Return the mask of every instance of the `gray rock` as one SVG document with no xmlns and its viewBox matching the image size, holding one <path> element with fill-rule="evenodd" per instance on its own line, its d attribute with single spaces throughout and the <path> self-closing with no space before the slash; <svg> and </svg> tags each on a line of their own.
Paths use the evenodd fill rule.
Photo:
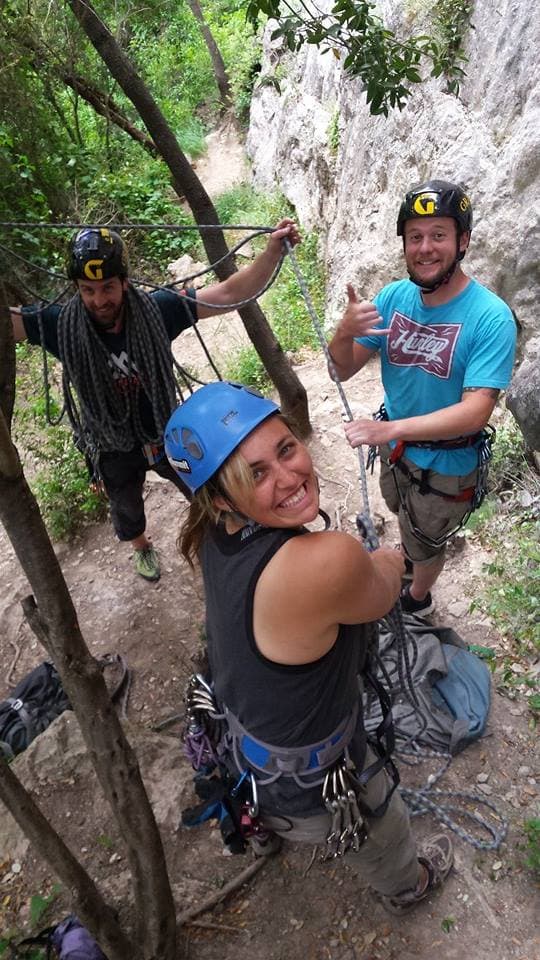
<svg viewBox="0 0 540 960">
<path fill-rule="evenodd" d="M 155 733 L 128 723 L 125 726 L 126 734 L 137 756 L 142 776 L 158 825 L 173 831 L 177 828 L 181 810 L 192 800 L 192 769 L 184 757 L 177 738 Z M 41 784 L 58 783 L 60 791 L 62 783 L 87 782 L 96 790 L 95 775 L 75 715 L 69 710 L 59 717 L 12 762 L 13 770 L 24 785 L 35 792 Z M 28 850 L 29 842 L 9 813 L 5 811 L 0 821 L 0 859 L 21 860 Z"/>
<path fill-rule="evenodd" d="M 506 403 L 516 420 L 529 446 L 534 450 L 540 450 L 540 335 L 530 339 L 527 346 L 527 355 L 514 375 L 506 399 Z"/>
<path fill-rule="evenodd" d="M 360 294 L 371 298 L 380 286 L 404 273 L 395 223 L 400 197 L 408 186 L 431 175 L 464 182 L 473 198 L 475 224 L 465 264 L 472 274 L 504 298 L 516 312 L 527 338 L 538 331 L 537 305 L 540 293 L 537 265 L 538 237 L 538 181 L 540 169 L 540 59 L 529 56 L 540 44 L 540 19 L 531 16 L 529 7 L 514 0 L 501 0 L 495 8 L 486 0 L 477 0 L 465 44 L 468 60 L 458 99 L 445 92 L 445 79 L 429 80 L 414 92 L 403 111 L 393 111 L 388 118 L 370 116 L 360 82 L 344 77 L 340 61 L 306 46 L 295 56 L 287 51 L 281 39 L 271 40 L 272 22 L 267 27 L 261 77 L 271 78 L 279 66 L 279 87 L 262 83 L 253 96 L 247 147 L 252 162 L 255 185 L 263 190 L 279 188 L 296 208 L 304 227 L 317 226 L 321 233 L 321 252 L 328 270 L 328 301 L 326 313 L 329 325 L 335 323 L 343 308 L 346 282 L 354 282 Z M 385 0 L 376 5 L 387 24 L 403 20 L 404 2 Z M 405 19 L 411 32 L 422 33 L 425 25 L 408 3 Z"/>
</svg>

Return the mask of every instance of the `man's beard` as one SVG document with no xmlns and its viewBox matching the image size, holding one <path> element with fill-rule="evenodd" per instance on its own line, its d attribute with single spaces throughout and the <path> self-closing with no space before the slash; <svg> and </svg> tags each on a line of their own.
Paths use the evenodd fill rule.
<svg viewBox="0 0 540 960">
<path fill-rule="evenodd" d="M 114 328 L 117 324 L 122 315 L 124 307 L 123 301 L 122 303 L 112 316 L 106 320 L 95 313 L 87 309 L 87 311 L 92 321 L 97 328 L 106 331 Z"/>
<path fill-rule="evenodd" d="M 423 290 L 429 292 L 433 292 L 442 285 L 448 282 L 454 273 L 457 266 L 457 260 L 449 267 L 444 267 L 433 277 L 428 281 L 424 280 L 413 270 L 408 267 L 408 274 L 411 280 Z"/>
</svg>

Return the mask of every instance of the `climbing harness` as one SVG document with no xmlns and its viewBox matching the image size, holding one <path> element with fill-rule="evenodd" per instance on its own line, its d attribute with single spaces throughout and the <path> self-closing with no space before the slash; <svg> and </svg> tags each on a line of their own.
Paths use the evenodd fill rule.
<svg viewBox="0 0 540 960">
<path fill-rule="evenodd" d="M 322 785 L 321 802 L 331 814 L 331 823 L 321 856 L 323 860 L 344 855 L 349 849 L 358 850 L 368 835 L 368 819 L 382 817 L 400 780 L 391 756 L 394 745 L 389 698 L 381 691 L 382 719 L 369 742 L 376 756 L 375 761 L 358 773 L 348 749 L 357 725 L 359 702 L 355 703 L 351 712 L 324 741 L 299 747 L 284 747 L 272 745 L 252 736 L 225 705 L 219 710 L 211 684 L 200 674 L 193 674 L 188 683 L 185 696 L 186 711 L 183 737 L 186 754 L 196 772 L 195 783 L 197 795 L 207 797 L 207 803 L 198 808 L 196 818 L 191 810 L 183 818 L 184 824 L 193 825 L 212 815 L 219 816 L 223 807 L 227 808 L 228 819 L 235 824 L 237 834 L 245 841 L 253 837 L 264 844 L 269 835 L 259 817 L 259 789 L 275 783 L 282 777 L 291 778 L 301 791 Z M 391 783 L 385 799 L 373 810 L 360 800 L 361 792 L 371 778 L 384 768 L 390 773 Z M 216 806 L 216 791 L 208 788 L 208 781 L 215 782 L 217 772 L 221 781 L 220 806 Z M 229 757 L 236 769 L 236 776 L 231 776 L 231 767 L 224 762 Z M 201 791 L 201 780 L 206 780 L 206 786 Z"/>
<path fill-rule="evenodd" d="M 394 481 L 399 502 L 412 532 L 417 539 L 428 546 L 441 547 L 458 532 L 467 522 L 472 512 L 480 507 L 488 491 L 487 483 L 488 465 L 492 455 L 492 449 L 496 436 L 495 428 L 488 423 L 485 428 L 473 435 L 438 441 L 397 441 L 390 454 L 388 463 Z M 429 483 L 430 469 L 422 469 L 418 478 L 403 459 L 407 447 L 413 447 L 432 450 L 453 450 L 474 447 L 477 452 L 477 462 L 476 483 L 455 495 L 438 490 Z M 396 470 L 400 471 L 407 479 L 409 483 L 417 487 L 421 495 L 431 494 L 451 502 L 469 502 L 469 508 L 454 528 L 440 538 L 432 538 L 416 526 L 409 510 L 403 490 L 398 481 Z M 378 454 L 378 446 L 370 445 L 365 467 L 373 472 L 375 461 Z M 386 406 L 382 404 L 374 417 L 375 421 L 388 421 Z"/>
</svg>

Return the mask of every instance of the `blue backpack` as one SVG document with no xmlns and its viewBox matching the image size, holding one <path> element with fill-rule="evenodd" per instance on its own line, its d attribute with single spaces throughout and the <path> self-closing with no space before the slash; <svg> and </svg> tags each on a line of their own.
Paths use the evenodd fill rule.
<svg viewBox="0 0 540 960">
<path fill-rule="evenodd" d="M 460 752 L 472 742 L 481 737 L 484 732 L 488 719 L 491 695 L 491 674 L 486 664 L 473 653 L 466 649 L 450 644 L 442 644 L 447 663 L 448 671 L 446 675 L 434 683 L 432 689 L 432 698 L 434 705 L 450 713 L 454 720 L 449 750 L 453 754 Z"/>
</svg>

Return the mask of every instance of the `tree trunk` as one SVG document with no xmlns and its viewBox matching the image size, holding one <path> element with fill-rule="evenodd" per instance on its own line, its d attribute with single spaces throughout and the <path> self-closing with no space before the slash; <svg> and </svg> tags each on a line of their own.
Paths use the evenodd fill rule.
<svg viewBox="0 0 540 960">
<path fill-rule="evenodd" d="M 158 152 L 152 140 L 134 126 L 115 103 L 112 98 L 97 88 L 92 86 L 85 79 L 64 71 L 60 74 L 64 83 L 72 89 L 93 108 L 95 112 L 104 117 L 125 132 L 155 158 L 158 156 Z"/>
<path fill-rule="evenodd" d="M 0 410 L 10 431 L 15 395 L 15 351 L 8 303 L 4 284 L 0 280 Z"/>
<path fill-rule="evenodd" d="M 111 806 L 126 846 L 133 881 L 137 928 L 136 946 L 127 954 L 118 952 L 118 933 L 112 936 L 107 921 L 107 913 L 87 914 L 83 917 L 90 930 L 114 960 L 125 960 L 142 957 L 146 960 L 176 960 L 176 935 L 175 912 L 161 839 L 141 777 L 136 757 L 126 738 L 109 696 L 99 664 L 90 654 L 80 631 L 76 612 L 36 502 L 26 482 L 16 449 L 12 443 L 3 410 L 9 410 L 9 389 L 0 399 L 0 518 L 37 600 L 40 629 L 48 654 L 54 662 L 78 720 L 89 754 L 106 797 Z M 4 310 L 0 316 L 0 342 L 8 347 L 0 355 L 0 384 L 5 385 L 14 351 L 8 312 Z M 76 891 L 79 903 L 86 904 L 88 889 Z M 74 866 L 60 857 L 68 873 Z M 27 824 L 31 836 L 36 835 L 33 826 Z"/>
<path fill-rule="evenodd" d="M 200 224 L 217 224 L 217 213 L 208 195 L 179 146 L 172 131 L 144 82 L 140 78 L 112 35 L 86 0 L 64 0 L 70 7 L 91 42 L 128 98 L 135 106 L 161 156 L 171 172 L 174 190 L 189 203 L 196 222 Z M 310 430 L 306 391 L 290 366 L 263 313 L 257 303 L 253 303 L 239 310 L 247 332 L 280 396 L 282 409 L 295 419 L 302 433 L 307 435 Z M 210 262 L 214 262 L 228 253 L 222 230 L 208 231 L 201 231 L 202 240 Z M 237 270 L 231 258 L 215 268 L 218 278 L 222 281 Z"/>
<path fill-rule="evenodd" d="M 197 20 L 200 26 L 201 31 L 212 61 L 214 75 L 220 94 L 220 99 L 224 108 L 230 107 L 232 100 L 231 90 L 229 81 L 224 62 L 216 42 L 204 18 L 202 10 L 198 0 L 187 0 L 189 6 L 194 16 Z"/>
<path fill-rule="evenodd" d="M 30 795 L 17 778 L 7 761 L 0 758 L 0 798 L 44 861 L 48 863 L 63 885 L 69 890 L 72 908 L 82 922 L 89 930 L 111 960 L 134 960 L 141 955 L 119 927 L 113 908 L 104 901 L 95 884 L 44 816 Z"/>
</svg>

